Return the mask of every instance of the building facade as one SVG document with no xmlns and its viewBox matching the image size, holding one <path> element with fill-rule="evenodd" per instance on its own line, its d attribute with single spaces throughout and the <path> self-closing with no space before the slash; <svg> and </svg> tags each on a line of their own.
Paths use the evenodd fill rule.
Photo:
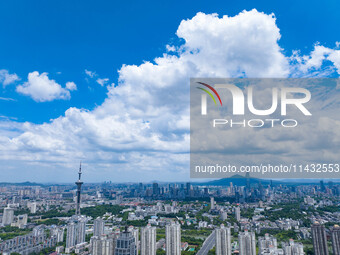
<svg viewBox="0 0 340 255">
<path fill-rule="evenodd" d="M 327 239 L 325 230 L 324 226 L 319 224 L 320 223 L 316 223 L 312 225 L 311 229 L 313 244 L 314 251 L 315 255 L 327 255 L 329 254 L 328 250 Z"/>
<path fill-rule="evenodd" d="M 242 255 L 256 255 L 256 244 L 255 233 L 253 232 L 248 232 L 247 230 L 244 232 L 239 233 L 239 238 L 238 236 L 239 242 L 239 254 Z"/>
<path fill-rule="evenodd" d="M 75 215 L 68 224 L 67 227 L 66 247 L 66 248 L 70 248 L 85 242 L 86 221 L 86 217 L 84 216 L 79 216 Z"/>
<path fill-rule="evenodd" d="M 215 242 L 216 240 L 216 255 L 231 255 L 231 235 L 230 228 L 227 228 L 222 224 L 220 228 L 216 228 L 215 233 L 216 237 Z"/>
<path fill-rule="evenodd" d="M 339 225 L 335 225 L 331 231 L 331 237 L 332 245 L 333 255 L 340 255 L 340 229 Z"/>
<path fill-rule="evenodd" d="M 104 234 L 105 222 L 102 218 L 98 217 L 98 218 L 94 220 L 93 231 L 93 236 L 95 236 L 99 237 Z"/>
<path fill-rule="evenodd" d="M 93 236 L 91 239 L 92 255 L 113 255 L 114 253 L 115 248 L 116 244 L 116 239 L 114 234 L 110 234 L 112 235 L 101 235 L 100 237 L 98 236 Z"/>
<path fill-rule="evenodd" d="M 5 209 L 4 207 L 3 215 L 2 224 L 3 226 L 7 226 L 11 225 L 12 222 L 13 224 L 14 216 L 14 209 L 9 206 L 8 205 Z"/>
<path fill-rule="evenodd" d="M 156 228 L 149 225 L 147 225 L 147 226 L 141 229 L 141 255 L 156 255 Z"/>
<path fill-rule="evenodd" d="M 114 254 L 117 255 L 137 255 L 136 248 L 135 239 L 132 234 L 131 232 L 130 232 L 126 229 L 125 231 L 121 233 L 116 242 L 115 250 Z"/>
<path fill-rule="evenodd" d="M 167 225 L 166 226 L 166 254 L 169 255 L 180 255 L 181 253 L 181 227 L 179 223 L 177 222 L 171 222 L 171 224 Z"/>
<path fill-rule="evenodd" d="M 282 248 L 283 246 L 284 255 L 304 255 L 305 253 L 304 254 L 303 244 L 299 243 L 295 243 L 294 240 L 290 239 L 289 242 L 290 243 L 283 243 Z"/>
</svg>

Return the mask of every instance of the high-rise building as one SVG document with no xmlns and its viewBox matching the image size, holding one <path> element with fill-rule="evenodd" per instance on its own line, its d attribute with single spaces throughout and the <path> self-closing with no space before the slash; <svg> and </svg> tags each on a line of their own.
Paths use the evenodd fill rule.
<svg viewBox="0 0 340 255">
<path fill-rule="evenodd" d="M 115 235 L 113 234 L 109 235 L 93 236 L 91 239 L 92 255 L 112 255 L 114 254 L 115 246 Z"/>
<path fill-rule="evenodd" d="M 134 226 L 130 226 L 128 229 L 128 231 L 132 233 L 132 237 L 133 236 L 135 240 L 136 249 L 137 255 L 139 252 L 139 229 L 137 228 L 132 227 Z"/>
<path fill-rule="evenodd" d="M 210 209 L 213 210 L 215 209 L 215 204 L 214 197 L 211 197 L 210 200 L 210 205 L 211 205 Z"/>
<path fill-rule="evenodd" d="M 13 223 L 14 217 L 14 209 L 12 208 L 8 205 L 5 209 L 4 207 L 2 222 L 2 225 L 5 226 L 11 225 L 12 221 Z"/>
<path fill-rule="evenodd" d="M 220 228 L 216 228 L 215 231 L 216 250 L 216 255 L 231 255 L 231 235 L 230 228 L 227 228 L 222 224 Z"/>
<path fill-rule="evenodd" d="M 51 232 L 52 236 L 55 236 L 56 237 L 56 241 L 57 243 L 62 242 L 63 242 L 64 238 L 64 228 L 62 227 L 58 228 L 60 227 L 56 227 L 54 228 L 53 228 Z"/>
<path fill-rule="evenodd" d="M 153 195 L 155 196 L 159 195 L 159 188 L 158 183 L 153 183 Z"/>
<path fill-rule="evenodd" d="M 80 216 L 82 217 L 78 219 L 77 226 L 77 244 L 83 243 L 85 242 L 86 228 L 86 218 L 84 216 Z"/>
<path fill-rule="evenodd" d="M 148 224 L 147 226 L 141 229 L 141 255 L 156 255 L 156 228 L 154 227 L 152 227 Z"/>
<path fill-rule="evenodd" d="M 81 162 L 80 164 L 79 173 L 78 171 L 79 178 L 77 182 L 74 183 L 77 185 L 77 196 L 76 211 L 76 215 L 73 216 L 67 226 L 66 248 L 67 249 L 68 249 L 75 246 L 75 245 L 80 244 L 85 242 L 85 235 L 87 218 L 84 216 L 80 215 L 80 200 L 81 186 L 83 183 L 81 180 Z"/>
<path fill-rule="evenodd" d="M 94 220 L 93 231 L 93 236 L 95 236 L 99 237 L 104 234 L 105 221 L 102 218 L 98 217 L 98 218 Z"/>
<path fill-rule="evenodd" d="M 255 233 L 253 232 L 248 232 L 247 230 L 244 232 L 239 233 L 239 238 L 238 236 L 239 242 L 239 254 L 242 255 L 256 255 L 256 244 Z"/>
<path fill-rule="evenodd" d="M 137 255 L 136 248 L 135 239 L 132 234 L 132 233 L 127 230 L 127 227 L 124 232 L 122 232 L 118 238 L 117 238 L 115 250 L 114 254 L 117 255 Z"/>
<path fill-rule="evenodd" d="M 304 255 L 305 253 L 304 254 L 303 244 L 299 243 L 295 243 L 293 239 L 291 239 L 290 238 L 289 243 L 283 243 L 282 247 L 283 249 L 284 255 Z"/>
<path fill-rule="evenodd" d="M 22 214 L 24 215 L 18 215 L 16 218 L 16 222 L 14 222 L 10 225 L 12 226 L 15 226 L 20 228 L 24 228 L 27 224 L 28 219 L 28 215 L 26 214 Z"/>
<path fill-rule="evenodd" d="M 266 233 L 264 237 L 259 237 L 258 241 L 259 251 L 259 255 L 268 254 L 274 254 L 278 253 L 277 248 L 277 239 L 274 237 Z"/>
<path fill-rule="evenodd" d="M 322 179 L 320 182 L 320 187 L 321 191 L 325 191 L 326 187 L 325 189 L 324 181 Z"/>
<path fill-rule="evenodd" d="M 339 225 L 335 225 L 331 231 L 331 237 L 332 245 L 333 255 L 340 255 L 340 229 Z"/>
<path fill-rule="evenodd" d="M 222 210 L 220 212 L 220 220 L 224 221 L 227 220 L 228 216 L 227 212 Z"/>
<path fill-rule="evenodd" d="M 329 254 L 328 250 L 327 239 L 325 230 L 324 226 L 320 225 L 317 221 L 316 223 L 312 225 L 311 230 L 313 243 L 314 253 L 316 255 L 327 255 Z"/>
<path fill-rule="evenodd" d="M 77 186 L 77 196 L 76 211 L 76 215 L 80 215 L 80 206 L 81 196 L 80 198 L 81 194 L 81 187 L 83 183 L 81 180 L 81 174 L 82 176 L 81 167 L 81 162 L 80 165 L 78 174 L 79 176 L 78 182 L 77 180 L 75 183 Z"/>
<path fill-rule="evenodd" d="M 171 222 L 171 224 L 167 225 L 166 226 L 166 255 L 180 255 L 181 253 L 181 225 L 177 222 Z"/>
<path fill-rule="evenodd" d="M 86 217 L 84 216 L 75 216 L 74 215 L 69 223 L 68 222 L 67 229 L 66 248 L 70 248 L 78 244 L 84 243 L 85 241 L 86 221 Z"/>
<path fill-rule="evenodd" d="M 76 223 L 72 222 L 70 222 L 69 224 L 68 222 L 67 229 L 66 246 L 66 248 L 70 248 L 75 246 L 76 244 L 76 237 L 77 227 Z"/>
<path fill-rule="evenodd" d="M 35 212 L 36 214 L 37 208 L 37 203 L 35 202 L 31 202 L 33 203 L 29 203 L 28 206 L 30 210 L 30 213 L 34 214 Z"/>
<path fill-rule="evenodd" d="M 191 183 L 189 182 L 187 182 L 186 185 L 186 192 L 187 196 L 190 196 L 191 187 Z"/>
<path fill-rule="evenodd" d="M 240 211 L 240 207 L 235 207 L 234 211 L 235 209 L 235 216 L 237 221 L 240 221 L 241 217 Z"/>
</svg>

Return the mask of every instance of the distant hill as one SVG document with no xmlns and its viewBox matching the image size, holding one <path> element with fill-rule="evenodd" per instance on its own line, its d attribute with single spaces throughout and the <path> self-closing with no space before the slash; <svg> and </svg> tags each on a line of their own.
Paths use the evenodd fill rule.
<svg viewBox="0 0 340 255">
<path fill-rule="evenodd" d="M 10 185 L 15 186 L 45 186 L 42 184 L 31 182 L 26 181 L 28 182 L 17 183 L 1 182 L 0 181 L 0 186 L 6 186 Z"/>
<path fill-rule="evenodd" d="M 207 181 L 209 182 L 198 183 L 194 183 L 198 185 L 217 186 L 229 186 L 232 181 L 233 185 L 241 186 L 245 186 L 247 182 L 247 178 L 243 177 L 245 176 L 237 175 L 235 175 L 229 178 L 225 178 L 217 180 Z M 261 182 L 263 185 L 267 185 L 270 184 L 270 180 L 264 180 L 256 178 L 251 178 L 250 176 L 249 181 L 250 185 L 252 185 L 257 184 Z M 280 183 L 277 181 L 273 181 L 273 183 L 277 184 L 281 184 L 281 181 Z"/>
<path fill-rule="evenodd" d="M 254 178 L 250 177 L 249 180 L 250 185 L 252 186 L 261 182 L 262 185 L 267 185 L 271 183 L 272 181 L 273 185 L 302 185 L 315 184 L 319 184 L 320 180 L 318 179 L 302 179 L 304 180 L 296 179 L 284 179 L 280 180 L 274 179 L 272 180 L 268 179 L 264 179 Z M 229 178 L 224 178 L 222 179 L 199 183 L 200 182 L 192 183 L 194 185 L 218 186 L 229 186 L 231 181 L 234 185 L 241 186 L 245 186 L 247 181 L 247 178 L 243 176 L 239 175 L 235 175 Z M 325 185 L 327 185 L 329 181 L 332 181 L 334 183 L 339 183 L 340 181 L 339 179 L 335 179 L 333 180 L 324 180 Z"/>
</svg>

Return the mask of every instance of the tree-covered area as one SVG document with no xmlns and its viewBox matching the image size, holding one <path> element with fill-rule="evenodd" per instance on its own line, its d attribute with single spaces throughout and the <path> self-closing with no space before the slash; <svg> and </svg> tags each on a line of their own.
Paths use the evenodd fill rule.
<svg viewBox="0 0 340 255">
<path fill-rule="evenodd" d="M 340 207 L 338 206 L 325 206 L 323 207 L 319 207 L 315 210 L 318 212 L 322 215 L 326 212 L 331 213 L 338 212 L 340 211 Z"/>
<path fill-rule="evenodd" d="M 159 241 L 160 239 L 165 238 L 165 228 L 157 228 L 156 231 L 156 240 Z"/>
<path fill-rule="evenodd" d="M 162 249 L 157 249 L 156 254 L 157 255 L 165 255 L 166 253 L 166 251 Z"/>
<path fill-rule="evenodd" d="M 301 210 L 300 209 L 300 204 L 298 203 L 294 203 L 290 204 L 286 204 L 282 205 L 278 208 L 273 209 L 269 210 L 266 210 L 263 212 L 260 213 L 265 216 L 267 220 L 269 220 L 273 222 L 280 219 L 285 218 L 290 218 L 294 220 L 300 220 L 304 218 L 305 216 Z"/>
<path fill-rule="evenodd" d="M 195 251 L 182 251 L 181 254 L 184 255 L 193 255 L 197 253 L 196 249 Z"/>
<path fill-rule="evenodd" d="M 148 218 L 143 219 L 145 220 L 128 220 L 126 221 L 126 225 L 130 226 L 139 227 L 145 227 L 148 223 Z"/>
<path fill-rule="evenodd" d="M 282 230 L 274 229 L 268 229 L 261 231 L 259 235 L 257 236 L 263 236 L 267 233 L 276 237 L 278 242 L 287 241 L 290 239 L 298 240 L 297 239 L 297 234 L 295 231 L 291 230 L 286 231 Z"/>
<path fill-rule="evenodd" d="M 216 251 L 215 246 L 213 249 L 209 250 L 208 255 L 215 255 L 216 253 Z"/>
<path fill-rule="evenodd" d="M 27 208 L 20 208 L 14 211 L 14 215 L 18 216 L 19 215 L 26 214 L 30 214 L 30 210 Z"/>
<path fill-rule="evenodd" d="M 17 227 L 6 226 L 0 229 L 0 237 L 2 240 L 6 240 L 11 239 L 17 236 L 28 234 L 30 231 L 28 230 L 20 229 Z"/>
<path fill-rule="evenodd" d="M 47 219 L 45 220 L 41 220 L 35 221 L 39 224 L 52 225 L 63 225 L 64 223 L 64 222 L 57 219 Z"/>
<path fill-rule="evenodd" d="M 124 207 L 117 205 L 98 205 L 98 206 L 82 208 L 81 210 L 81 214 L 84 215 L 89 216 L 93 218 L 95 218 L 103 216 L 106 212 L 111 213 L 114 215 L 116 215 L 120 213 L 124 208 Z"/>
<path fill-rule="evenodd" d="M 29 216 L 41 216 L 42 219 L 45 219 L 57 217 L 70 217 L 75 214 L 75 210 L 71 210 L 67 212 L 64 212 L 60 209 L 53 209 L 48 211 L 42 212 L 38 212 L 34 214 L 29 214 Z"/>
<path fill-rule="evenodd" d="M 254 210 L 256 209 L 252 208 L 247 208 L 249 209 L 243 210 L 241 211 L 241 215 L 242 217 L 251 219 L 252 218 L 254 214 Z"/>
<path fill-rule="evenodd" d="M 201 216 L 205 213 L 208 213 L 210 209 L 210 205 L 203 205 L 203 209 L 198 212 L 196 216 L 196 219 L 199 220 L 210 220 L 206 218 L 207 217 Z"/>
<path fill-rule="evenodd" d="M 201 229 L 199 230 L 186 230 L 182 232 L 182 235 L 197 236 L 204 236 L 206 237 L 210 235 L 212 231 L 213 230 L 207 229 Z"/>
<path fill-rule="evenodd" d="M 29 254 L 31 255 L 44 255 L 52 253 L 55 251 L 55 247 L 51 247 L 49 248 L 45 248 L 40 251 L 41 252 L 35 252 Z"/>
<path fill-rule="evenodd" d="M 204 241 L 204 239 L 198 238 L 182 235 L 181 238 L 181 242 L 186 242 L 191 245 L 194 245 L 201 246 Z"/>
</svg>

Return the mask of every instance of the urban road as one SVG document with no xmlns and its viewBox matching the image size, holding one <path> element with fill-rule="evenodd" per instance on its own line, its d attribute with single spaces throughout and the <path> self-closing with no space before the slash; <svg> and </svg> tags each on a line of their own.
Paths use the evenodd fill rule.
<svg viewBox="0 0 340 255">
<path fill-rule="evenodd" d="M 213 231 L 211 235 L 210 234 L 204 242 L 201 248 L 198 252 L 197 255 L 207 255 L 210 249 L 211 250 L 215 245 L 215 231 Z"/>
</svg>

